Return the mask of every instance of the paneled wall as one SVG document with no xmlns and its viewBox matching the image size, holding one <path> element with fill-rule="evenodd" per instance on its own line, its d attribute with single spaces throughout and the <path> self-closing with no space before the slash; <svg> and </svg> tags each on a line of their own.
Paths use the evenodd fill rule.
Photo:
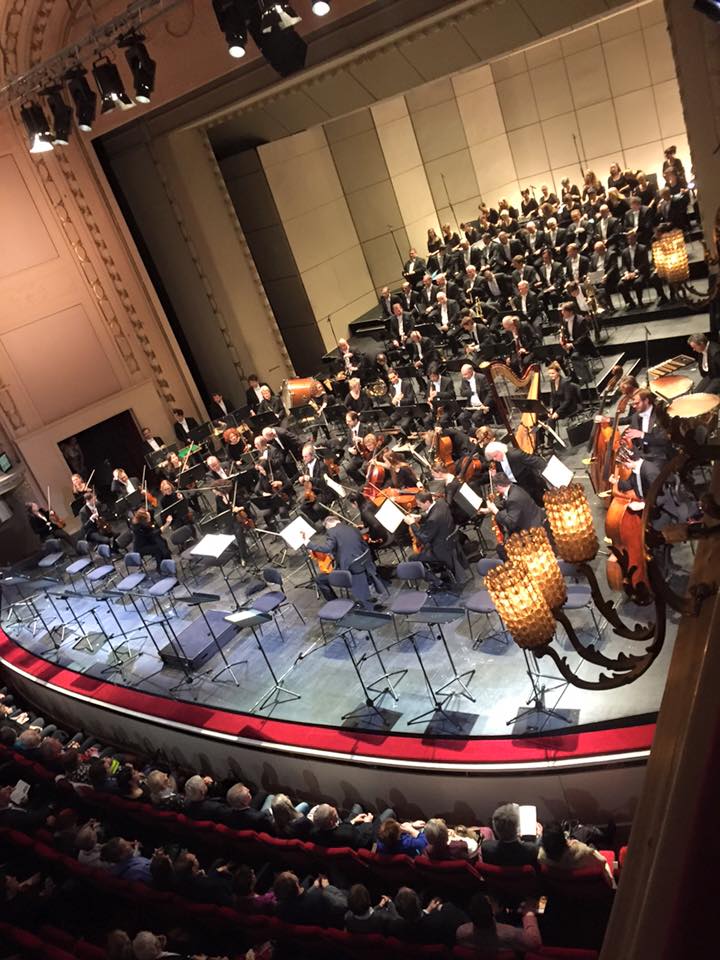
<svg viewBox="0 0 720 960">
<path fill-rule="evenodd" d="M 360 315 L 382 285 L 397 283 L 410 245 L 425 253 L 428 227 L 475 218 L 481 198 L 493 205 L 502 197 L 519 204 L 521 187 L 547 184 L 557 192 L 565 175 L 580 185 L 582 168 L 592 169 L 605 181 L 611 163 L 660 175 L 664 146 L 674 142 L 687 169 L 691 167 L 684 122 L 663 6 L 655 0 L 507 56 L 410 89 L 407 93 L 296 136 L 264 146 L 259 153 L 297 261 L 317 318 L 332 312 L 336 335 L 344 335 L 343 323 Z"/>
</svg>

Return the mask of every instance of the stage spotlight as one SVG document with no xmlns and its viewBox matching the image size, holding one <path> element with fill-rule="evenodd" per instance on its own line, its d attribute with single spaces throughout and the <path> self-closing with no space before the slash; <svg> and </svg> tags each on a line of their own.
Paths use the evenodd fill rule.
<svg viewBox="0 0 720 960">
<path fill-rule="evenodd" d="M 53 145 L 68 145 L 72 119 L 72 112 L 62 96 L 62 87 L 56 86 L 45 91 L 46 100 L 53 119 Z"/>
<path fill-rule="evenodd" d="M 262 0 L 261 5 L 261 32 L 266 35 L 276 29 L 284 30 L 289 29 L 301 22 L 302 18 L 298 16 L 292 7 L 289 3 L 274 3 L 267 0 Z"/>
<path fill-rule="evenodd" d="M 247 28 L 245 15 L 240 8 L 238 0 L 213 0 L 213 7 L 219 27 L 223 31 L 228 47 L 229 54 L 234 58 L 239 59 L 245 56 L 247 41 Z"/>
<path fill-rule="evenodd" d="M 116 65 L 105 56 L 95 62 L 92 69 L 94 79 L 101 97 L 101 113 L 105 113 L 117 107 L 124 109 L 130 109 L 135 105 L 126 92 Z"/>
<path fill-rule="evenodd" d="M 97 95 L 91 88 L 86 78 L 86 70 L 79 66 L 69 71 L 66 75 L 69 94 L 74 103 L 77 123 L 80 130 L 84 132 L 90 132 L 96 115 L 97 103 Z"/>
<path fill-rule="evenodd" d="M 21 106 L 21 117 L 27 132 L 31 154 L 53 151 L 53 135 L 46 117 L 41 106 L 31 101 Z"/>
<path fill-rule="evenodd" d="M 313 0 L 311 9 L 314 14 L 321 17 L 329 14 L 331 10 L 331 6 L 329 0 Z"/>
<path fill-rule="evenodd" d="M 131 33 L 119 39 L 118 46 L 125 49 L 125 56 L 132 74 L 135 91 L 135 100 L 140 103 L 149 103 L 154 89 L 156 69 L 156 63 L 150 56 L 144 43 L 144 35 L 136 33 Z"/>
</svg>

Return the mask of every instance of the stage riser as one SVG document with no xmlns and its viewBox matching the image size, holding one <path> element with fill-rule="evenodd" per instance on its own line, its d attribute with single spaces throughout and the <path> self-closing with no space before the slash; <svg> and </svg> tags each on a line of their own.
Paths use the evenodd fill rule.
<svg viewBox="0 0 720 960">
<path fill-rule="evenodd" d="M 612 817 L 620 826 L 630 823 L 644 781 L 645 759 L 607 763 L 579 769 L 562 768 L 549 760 L 543 769 L 517 771 L 488 769 L 466 772 L 436 772 L 430 769 L 407 769 L 281 753 L 282 749 L 252 748 L 215 737 L 207 731 L 179 729 L 110 708 L 90 699 L 77 700 L 60 691 L 10 669 L 7 673 L 23 699 L 33 704 L 44 716 L 51 716 L 75 729 L 79 727 L 129 751 L 151 755 L 161 747 L 176 764 L 222 777 L 228 776 L 246 780 L 271 792 L 284 791 L 297 800 L 319 801 L 326 800 L 347 808 L 358 798 L 381 809 L 391 805 L 402 819 L 438 815 L 453 823 L 483 823 L 497 804 L 509 800 L 537 805 L 540 820 L 576 818 L 586 822 L 604 822 Z M 83 697 L 91 697 L 90 678 L 80 678 Z M 240 735 L 244 718 L 237 717 Z"/>
<path fill-rule="evenodd" d="M 169 643 L 160 652 L 162 660 L 170 667 L 182 668 L 186 665 L 192 673 L 198 670 L 234 639 L 238 630 L 233 626 L 228 626 L 224 619 L 230 611 L 222 611 L 210 610 L 206 615 L 215 637 L 211 636 L 205 621 L 202 617 L 196 620 L 192 624 L 179 634 L 177 642 L 174 646 Z"/>
</svg>

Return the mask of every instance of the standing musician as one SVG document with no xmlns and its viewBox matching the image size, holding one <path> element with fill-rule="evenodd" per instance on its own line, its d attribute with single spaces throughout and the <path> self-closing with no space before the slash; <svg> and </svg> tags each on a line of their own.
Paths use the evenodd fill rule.
<svg viewBox="0 0 720 960">
<path fill-rule="evenodd" d="M 544 511 L 524 489 L 504 474 L 500 473 L 496 477 L 494 485 L 500 498 L 494 501 L 489 499 L 486 506 L 478 509 L 481 514 L 492 514 L 505 538 L 514 533 L 536 527 L 546 527 L 546 520 Z M 496 549 L 502 560 L 506 558 L 504 547 L 500 543 Z"/>
<path fill-rule="evenodd" d="M 262 436 L 267 442 L 270 455 L 273 459 L 273 468 L 282 467 L 290 478 L 295 477 L 299 471 L 297 462 L 301 453 L 301 446 L 297 438 L 288 430 L 278 427 L 267 427 L 262 429 Z"/>
<path fill-rule="evenodd" d="M 211 400 L 207 407 L 210 420 L 214 421 L 226 419 L 236 408 L 232 400 L 224 398 L 221 393 L 216 392 L 211 395 Z"/>
<path fill-rule="evenodd" d="M 411 285 L 407 280 L 402 285 L 400 292 L 393 298 L 395 302 L 400 304 L 405 312 L 411 315 L 416 312 L 416 303 L 415 294 Z"/>
<path fill-rule="evenodd" d="M 501 474 L 520 486 L 541 506 L 545 487 L 545 482 L 542 474 L 546 466 L 545 460 L 535 454 L 530 454 L 497 441 L 488 442 L 485 448 L 485 455 L 490 464 L 490 469 L 495 468 L 494 477 L 498 478 Z"/>
<path fill-rule="evenodd" d="M 403 346 L 410 334 L 414 330 L 415 324 L 412 314 L 406 310 L 401 302 L 396 302 L 392 304 L 392 312 L 388 326 L 388 338 L 391 342 L 393 347 L 397 349 Z"/>
<path fill-rule="evenodd" d="M 27 512 L 29 524 L 32 530 L 40 539 L 43 543 L 49 539 L 61 540 L 75 550 L 75 544 L 73 539 L 61 525 L 54 511 L 40 507 L 37 502 L 29 502 L 25 504 Z"/>
<path fill-rule="evenodd" d="M 565 301 L 560 307 L 561 326 L 560 333 L 560 343 L 567 354 L 583 356 L 592 348 L 589 325 L 587 320 L 577 315 L 575 309 L 575 304 L 570 301 Z"/>
<path fill-rule="evenodd" d="M 90 490 L 84 494 L 84 505 L 79 513 L 79 517 L 83 533 L 83 538 L 90 543 L 109 545 L 114 550 L 118 549 L 116 538 L 109 521 L 102 517 L 101 512 L 105 506 L 97 500 L 94 491 Z"/>
<path fill-rule="evenodd" d="M 133 551 L 143 556 L 151 556 L 156 562 L 157 570 L 160 571 L 162 560 L 171 559 L 170 551 L 160 529 L 156 526 L 149 511 L 144 508 L 140 508 L 134 512 L 131 524 L 133 536 Z"/>
<path fill-rule="evenodd" d="M 487 379 L 476 371 L 471 364 L 462 364 L 461 371 L 460 397 L 469 401 L 468 405 L 458 417 L 458 421 L 463 430 L 470 432 L 471 426 L 475 428 L 487 422 L 491 416 L 490 388 Z"/>
<path fill-rule="evenodd" d="M 534 330 L 530 323 L 520 320 L 513 316 L 505 316 L 502 320 L 502 326 L 505 337 L 505 348 L 509 365 L 517 375 L 522 376 L 527 368 L 534 360 L 534 351 L 537 347 L 537 338 Z"/>
<path fill-rule="evenodd" d="M 262 398 L 260 383 L 257 374 L 250 373 L 247 378 L 248 386 L 246 392 L 246 405 L 253 412 L 255 412 L 259 403 L 261 402 Z"/>
<path fill-rule="evenodd" d="M 694 392 L 699 392 L 715 394 L 720 394 L 720 346 L 716 343 L 710 342 L 704 334 L 692 334 L 688 339 L 688 345 L 698 356 L 698 368 L 701 378 Z"/>
<path fill-rule="evenodd" d="M 283 405 L 282 400 L 279 396 L 273 395 L 269 385 L 263 384 L 260 388 L 261 401 L 257 406 L 256 414 L 261 415 L 267 413 L 272 413 L 280 420 L 284 418 L 285 414 L 285 409 Z"/>
<path fill-rule="evenodd" d="M 159 452 L 165 444 L 163 439 L 159 436 L 153 436 L 152 431 L 147 427 L 142 428 L 143 446 L 143 454 L 146 456 L 151 453 Z"/>
<path fill-rule="evenodd" d="M 329 554 L 333 557 L 334 569 L 350 572 L 352 583 L 350 591 L 354 599 L 364 608 L 372 609 L 370 598 L 370 585 L 379 593 L 388 593 L 378 576 L 368 543 L 363 538 L 359 529 L 333 515 L 325 517 L 324 524 L 327 538 L 323 541 L 311 541 L 307 544 L 310 550 L 320 553 Z M 325 600 L 337 599 L 334 589 L 330 586 L 328 574 L 321 573 L 314 579 Z"/>
<path fill-rule="evenodd" d="M 183 443 L 189 442 L 189 433 L 198 427 L 198 422 L 192 417 L 187 417 L 181 408 L 173 408 L 172 413 L 175 421 L 174 426 L 175 435 L 178 440 Z"/>
<path fill-rule="evenodd" d="M 440 566 L 439 575 L 433 570 L 426 567 L 426 577 L 429 583 L 439 588 L 445 580 L 454 585 L 464 581 L 464 571 L 458 555 L 456 527 L 450 508 L 444 499 L 436 499 L 433 494 L 424 491 L 417 495 L 416 501 L 420 514 L 420 523 L 415 515 L 409 514 L 404 517 L 404 521 L 409 525 L 423 549 L 413 559 L 428 565 Z"/>
</svg>

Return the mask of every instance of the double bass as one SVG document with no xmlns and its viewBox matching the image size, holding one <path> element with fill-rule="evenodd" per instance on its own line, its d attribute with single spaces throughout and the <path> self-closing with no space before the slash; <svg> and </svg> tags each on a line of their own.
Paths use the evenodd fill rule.
<svg viewBox="0 0 720 960">
<path fill-rule="evenodd" d="M 627 555 L 628 575 L 623 574 L 623 569 L 614 552 L 610 554 L 606 564 L 606 574 L 609 587 L 615 591 L 628 593 L 636 603 L 643 605 L 650 603 L 652 598 L 648 574 L 643 528 L 643 502 L 633 490 L 623 491 L 618 490 L 618 480 L 628 480 L 632 473 L 632 468 L 626 461 L 625 448 L 621 446 L 615 459 L 615 470 L 611 499 L 606 516 L 605 533 L 615 552 Z"/>
<path fill-rule="evenodd" d="M 588 474 L 595 493 L 599 496 L 605 495 L 611 490 L 608 478 L 611 472 L 611 456 L 616 448 L 617 432 L 617 426 L 620 415 L 624 413 L 627 406 L 628 397 L 624 394 L 618 401 L 617 408 L 613 424 L 598 421 L 594 425 L 588 446 L 589 458 L 585 463 L 588 467 Z M 598 416 L 602 418 L 609 394 L 616 388 L 622 377 L 623 371 L 621 367 L 614 367 L 602 395 Z"/>
</svg>

